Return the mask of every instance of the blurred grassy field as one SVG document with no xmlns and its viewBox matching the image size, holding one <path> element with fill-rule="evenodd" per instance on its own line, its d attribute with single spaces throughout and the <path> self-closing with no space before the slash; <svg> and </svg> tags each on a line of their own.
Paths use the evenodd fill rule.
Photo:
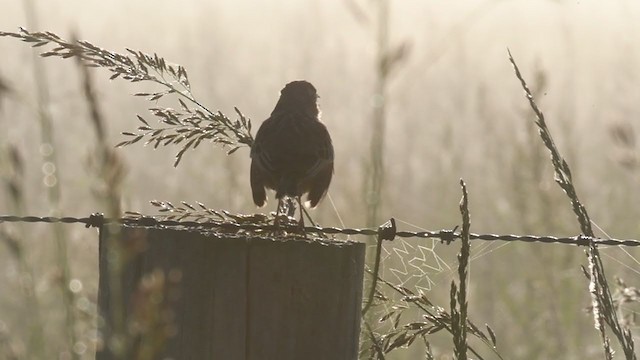
<svg viewBox="0 0 640 360">
<path fill-rule="evenodd" d="M 393 217 L 426 229 L 452 228 L 459 223 L 459 178 L 464 178 L 470 189 L 472 232 L 577 235 L 580 230 L 565 196 L 554 183 L 551 165 L 533 126 L 533 118 L 506 56 L 509 47 L 537 96 L 559 146 L 569 162 L 581 198 L 598 227 L 614 238 L 640 238 L 637 150 L 634 135 L 640 125 L 640 5 L 633 1 L 595 2 L 545 1 L 405 1 L 391 1 L 390 32 L 391 44 L 407 43 L 411 52 L 391 75 L 388 90 L 382 219 Z M 336 174 L 329 193 L 336 209 L 327 200 L 313 213 L 320 224 L 347 227 L 364 227 L 366 207 L 365 179 L 371 129 L 376 45 L 372 2 L 356 1 L 358 12 L 348 0 L 312 1 L 111 1 L 48 0 L 36 2 L 40 30 L 48 30 L 68 38 L 72 32 L 99 46 L 122 53 L 127 48 L 156 53 L 188 69 L 195 96 L 211 108 L 232 116 L 235 105 L 251 118 L 255 128 L 270 114 L 282 85 L 297 78 L 312 81 L 319 91 L 323 118 L 332 135 L 336 152 Z M 589 305 L 587 282 L 579 268 L 585 263 L 583 249 L 563 245 L 495 244 L 472 243 L 470 315 L 477 324 L 489 323 L 497 334 L 499 351 L 508 359 L 598 359 L 602 353 L 591 316 L 583 310 Z M 172 166 L 177 148 L 128 147 L 116 150 L 128 166 L 123 195 L 123 209 L 152 213 L 148 200 L 201 201 L 209 207 L 244 213 L 255 212 L 249 192 L 247 148 L 227 157 L 220 149 L 204 144 L 187 155 L 177 169 Z M 85 165 L 96 143 L 80 86 L 79 72 L 72 61 L 42 59 L 49 83 L 63 215 L 82 216 L 103 210 L 91 190 L 97 180 Z M 31 49 L 12 39 L 0 38 L 0 76 L 11 90 L 0 98 L 0 175 L 6 178 L 10 171 L 5 154 L 10 144 L 16 147 L 25 159 L 25 214 L 49 215 L 43 180 Z M 55 353 L 61 348 L 61 304 L 55 284 L 59 271 L 52 254 L 51 226 L 24 226 L 26 258 L 33 267 L 36 293 L 42 307 L 48 348 Z M 94 231 L 69 225 L 69 260 L 72 277 L 83 284 L 77 292 L 88 313 L 82 320 L 83 358 L 92 358 L 91 312 L 97 289 L 97 237 Z M 8 345 L 25 352 L 29 330 L 21 321 L 31 313 L 22 301 L 25 279 L 9 249 L 0 246 L 0 331 L 9 334 Z M 96 70 L 94 76 L 111 144 L 123 140 L 119 133 L 136 129 L 135 114 L 146 114 L 147 102 L 129 95 L 147 88 L 109 79 L 105 71 Z M 639 281 L 638 249 L 603 248 L 609 277 L 622 276 L 631 286 Z M 0 31 L 12 31 L 26 24 L 23 3 L 0 0 Z M 430 270 L 433 300 L 446 306 L 452 270 Z M 452 268 L 458 247 L 427 244 Z M 447 340 L 436 341 L 434 351 L 445 359 L 449 351 Z M 0 214 L 11 213 L 7 195 L 0 190 Z M 416 359 L 419 350 L 398 351 L 393 359 Z M 403 264 L 392 256 L 385 263 L 387 274 Z M 161 100 L 162 106 L 177 106 L 170 100 Z"/>
</svg>

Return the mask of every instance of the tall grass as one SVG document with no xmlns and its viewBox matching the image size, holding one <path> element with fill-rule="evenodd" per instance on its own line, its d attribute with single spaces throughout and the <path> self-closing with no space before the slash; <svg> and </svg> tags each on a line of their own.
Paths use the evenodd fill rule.
<svg viewBox="0 0 640 360">
<path fill-rule="evenodd" d="M 50 111 L 51 105 L 49 80 L 44 65 L 39 59 L 37 53 L 33 51 L 33 75 L 35 82 L 38 119 L 40 130 L 40 154 L 42 158 L 42 180 L 47 192 L 49 211 L 50 216 L 61 216 L 61 186 L 59 178 L 59 165 L 57 153 L 56 139 L 54 134 L 53 119 Z M 70 287 L 71 281 L 71 271 L 68 256 L 68 237 L 67 232 L 62 224 L 58 223 L 53 225 L 53 231 L 56 247 L 56 265 L 60 273 L 59 279 L 56 283 L 60 289 L 64 306 L 62 310 L 65 315 L 65 324 L 64 329 L 67 342 L 65 352 L 73 359 L 79 359 L 78 355 L 74 348 L 77 342 L 75 307 L 75 296 Z M 23 0 L 24 7 L 28 26 L 39 28 L 39 23 L 36 5 L 33 0 Z"/>
<path fill-rule="evenodd" d="M 589 291 L 591 295 L 593 313 L 596 329 L 600 335 L 605 359 L 612 359 L 614 354 L 605 327 L 605 323 L 616 337 L 627 359 L 636 359 L 633 337 L 629 328 L 622 325 L 618 318 L 612 295 L 605 272 L 599 249 L 592 240 L 586 252 L 588 260 L 588 274 L 584 271 L 589 280 Z M 523 78 L 517 65 L 509 51 L 509 59 L 514 68 L 517 77 L 520 82 L 532 109 L 536 116 L 536 123 L 541 138 L 551 155 L 551 161 L 555 170 L 554 179 L 566 194 L 569 199 L 580 226 L 583 235 L 593 238 L 595 235 L 592 229 L 592 224 L 588 214 L 586 208 L 579 199 L 574 186 L 570 168 L 567 162 L 561 155 L 552 138 L 543 113 L 537 105 L 532 94 Z"/>
<path fill-rule="evenodd" d="M 44 358 L 47 352 L 47 345 L 44 334 L 44 322 L 41 313 L 41 307 L 36 288 L 37 279 L 29 259 L 29 250 L 24 245 L 24 241 L 28 233 L 25 224 L 19 224 L 12 233 L 0 227 L 0 239 L 7 247 L 14 260 L 18 265 L 18 277 L 20 284 L 20 289 L 24 298 L 24 303 L 30 310 L 26 318 L 27 327 L 22 329 L 25 333 L 19 330 L 10 334 L 6 348 L 11 349 L 13 342 L 22 337 L 26 339 L 24 356 L 28 358 Z M 7 155 L 6 168 L 7 175 L 3 180 L 3 188 L 9 199 L 11 211 L 16 214 L 25 214 L 26 205 L 24 183 L 24 171 L 25 167 L 24 160 L 16 146 L 10 146 L 3 152 Z M 18 357 L 18 354 L 4 354 L 9 358 L 13 356 Z"/>
<path fill-rule="evenodd" d="M 357 23 L 365 28 L 372 27 L 375 56 L 372 60 L 374 79 L 373 90 L 371 94 L 371 118 L 366 127 L 369 133 L 369 155 L 363 163 L 365 171 L 364 182 L 362 188 L 364 192 L 365 224 L 369 227 L 377 227 L 381 222 L 380 213 L 382 209 L 385 192 L 385 168 L 386 129 L 389 125 L 387 121 L 389 91 L 388 87 L 390 76 L 399 66 L 407 54 L 405 43 L 401 43 L 397 46 L 391 43 L 390 22 L 392 8 L 390 0 L 377 0 L 370 11 L 356 2 L 349 2 L 351 13 Z M 380 268 L 375 255 L 380 253 L 380 244 L 378 239 L 378 250 L 373 252 L 374 246 L 368 246 L 366 265 L 370 269 L 374 269 L 373 278 L 377 277 Z M 369 322 L 375 321 L 368 312 L 364 310 L 365 317 L 362 321 Z M 366 343 L 370 337 L 365 337 L 363 348 L 368 349 L 372 344 Z M 371 283 L 367 282 L 365 293 L 371 293 Z M 371 245 L 376 239 L 372 237 L 368 239 Z M 370 354 L 363 353 L 362 358 Z"/>
<path fill-rule="evenodd" d="M 379 214 L 382 205 L 384 173 L 384 153 L 386 118 L 387 86 L 387 79 L 388 69 L 385 64 L 389 45 L 389 14 L 390 8 L 388 0 L 377 0 L 375 7 L 375 43 L 376 49 L 375 68 L 375 82 L 372 97 L 372 113 L 369 128 L 371 132 L 369 145 L 370 155 L 364 165 L 366 169 L 363 186 L 366 214 L 366 223 L 368 227 L 375 227 L 380 223 Z M 379 267 L 373 255 L 372 247 L 368 246 L 365 262 L 368 268 L 375 269 L 373 276 L 378 276 Z M 370 354 L 381 353 L 373 336 L 367 336 L 360 347 L 364 349 L 376 349 Z M 371 331 L 369 323 L 375 321 L 369 312 L 364 311 L 363 321 L 370 332 Z M 365 293 L 371 293 L 374 281 L 365 282 Z M 360 358 L 367 358 L 368 354 L 364 351 Z M 369 240 L 372 245 L 375 240 L 372 236 Z M 380 249 L 378 244 L 378 254 Z M 371 340 L 375 341 L 370 344 Z"/>
<path fill-rule="evenodd" d="M 392 64 L 388 64 L 389 50 L 389 18 L 390 6 L 388 0 L 378 0 L 376 4 L 376 36 L 375 83 L 372 98 L 371 138 L 369 147 L 370 155 L 366 173 L 366 185 L 362 187 L 366 190 L 365 198 L 367 211 L 366 222 L 367 226 L 374 227 L 380 223 L 379 213 L 383 196 L 385 132 L 386 125 L 387 96 L 388 92 L 387 85 L 388 75 Z"/>
</svg>

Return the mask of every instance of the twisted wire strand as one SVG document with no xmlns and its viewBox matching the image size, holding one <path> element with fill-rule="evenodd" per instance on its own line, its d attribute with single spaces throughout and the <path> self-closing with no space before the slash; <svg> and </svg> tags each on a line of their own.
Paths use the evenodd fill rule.
<svg viewBox="0 0 640 360">
<path fill-rule="evenodd" d="M 159 220 L 153 217 L 147 216 L 136 218 L 106 218 L 101 214 L 93 214 L 87 217 L 51 217 L 0 215 L 0 224 L 6 222 L 43 223 L 61 223 L 70 224 L 77 223 L 84 224 L 86 228 L 93 227 L 98 228 L 106 224 L 118 224 L 134 226 L 190 227 L 196 228 L 217 229 L 228 231 L 238 231 L 242 230 L 251 231 L 265 231 L 274 230 L 273 225 L 266 225 L 246 222 L 242 223 L 223 221 L 210 221 L 206 222 L 171 220 Z M 390 221 L 376 228 L 345 228 L 310 226 L 305 228 L 306 231 L 331 235 L 341 234 L 346 235 L 356 235 L 379 236 L 384 240 L 392 240 L 396 237 L 409 238 L 426 238 L 438 239 L 447 244 L 460 239 L 460 233 L 454 230 L 420 231 L 416 232 L 410 231 L 396 231 L 395 221 L 391 227 Z M 592 241 L 598 245 L 634 247 L 640 246 L 640 240 L 630 239 L 604 239 L 580 235 L 569 237 L 503 234 L 481 234 L 471 233 L 469 239 L 489 241 L 513 241 L 567 244 L 571 245 L 586 246 Z"/>
</svg>

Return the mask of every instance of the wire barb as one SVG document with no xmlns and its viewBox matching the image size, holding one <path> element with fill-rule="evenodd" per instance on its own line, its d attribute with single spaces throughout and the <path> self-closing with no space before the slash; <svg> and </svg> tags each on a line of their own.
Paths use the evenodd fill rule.
<svg viewBox="0 0 640 360">
<path fill-rule="evenodd" d="M 390 218 L 390 220 L 379 226 L 378 231 L 378 236 L 380 240 L 386 240 L 391 241 L 395 239 L 397 231 L 396 224 L 396 223 L 394 218 Z"/>
</svg>

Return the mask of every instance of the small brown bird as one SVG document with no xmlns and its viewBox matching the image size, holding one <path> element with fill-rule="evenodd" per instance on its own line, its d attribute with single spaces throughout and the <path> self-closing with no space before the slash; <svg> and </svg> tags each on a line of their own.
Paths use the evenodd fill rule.
<svg viewBox="0 0 640 360">
<path fill-rule="evenodd" d="M 304 226 L 302 210 L 301 196 L 306 194 L 310 207 L 315 207 L 325 195 L 329 187 L 334 170 L 334 152 L 331 138 L 324 124 L 320 123 L 320 112 L 317 102 L 318 95 L 314 86 L 306 81 L 294 81 L 289 83 L 281 90 L 280 97 L 270 117 L 264 121 L 257 132 L 251 152 L 250 180 L 254 203 L 261 208 L 266 202 L 266 188 L 275 190 L 278 201 L 276 220 L 276 226 L 280 209 L 284 197 L 295 197 L 300 207 L 300 227 Z"/>
</svg>

